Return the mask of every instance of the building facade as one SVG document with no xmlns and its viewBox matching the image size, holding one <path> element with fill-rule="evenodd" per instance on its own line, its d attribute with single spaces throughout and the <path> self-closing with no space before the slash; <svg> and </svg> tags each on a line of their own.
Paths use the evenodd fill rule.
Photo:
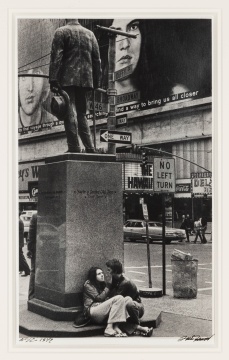
<svg viewBox="0 0 229 360">
<path fill-rule="evenodd" d="M 202 19 L 190 20 L 139 20 L 81 19 L 79 23 L 94 31 L 99 42 L 103 72 L 102 87 L 107 90 L 109 57 L 108 47 L 109 39 L 106 33 L 98 31 L 96 25 L 108 26 L 113 25 L 123 31 L 136 34 L 136 40 L 116 37 L 116 67 L 115 75 L 117 86 L 116 109 L 116 126 L 118 131 L 124 131 L 132 134 L 132 143 L 147 149 L 148 157 L 147 171 L 142 170 L 142 155 L 134 153 L 130 145 L 116 144 L 117 160 L 123 162 L 123 219 L 143 217 L 140 199 L 144 198 L 148 206 L 149 216 L 152 220 L 160 220 L 162 212 L 162 202 L 161 195 L 154 192 L 153 183 L 153 156 L 160 156 L 174 157 L 175 163 L 176 193 L 166 196 L 166 216 L 168 224 L 179 225 L 182 214 L 189 214 L 193 219 L 205 215 L 211 222 L 212 200 L 212 112 L 211 77 L 211 20 Z M 52 39 L 56 28 L 65 24 L 64 19 L 19 19 L 18 24 L 18 52 L 19 116 L 18 120 L 19 154 L 18 164 L 19 180 L 19 209 L 36 209 L 39 188 L 38 179 L 39 166 L 43 165 L 45 157 L 64 153 L 67 147 L 63 123 L 53 116 L 50 111 L 51 96 L 48 83 L 48 70 Z M 95 116 L 93 112 L 91 93 L 88 94 L 88 120 L 95 138 L 96 147 L 102 152 L 108 152 L 107 143 L 101 142 L 100 130 L 107 128 L 108 101 L 106 95 L 96 92 L 95 99 Z M 24 86 L 30 86 L 30 95 L 23 95 Z M 24 116 L 23 106 L 28 109 L 32 115 Z M 163 38 L 163 32 L 169 33 L 171 38 Z M 35 111 L 32 106 L 37 96 L 37 105 Z M 94 115 L 96 122 L 91 121 Z M 156 50 L 160 43 L 160 51 Z M 34 77 L 35 73 L 41 76 Z"/>
</svg>

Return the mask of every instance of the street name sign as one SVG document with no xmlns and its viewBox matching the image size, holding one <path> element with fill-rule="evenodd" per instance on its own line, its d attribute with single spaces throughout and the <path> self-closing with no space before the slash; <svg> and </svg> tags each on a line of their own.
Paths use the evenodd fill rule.
<svg viewBox="0 0 229 360">
<path fill-rule="evenodd" d="M 127 116 L 125 113 L 124 115 L 118 116 L 116 116 L 116 126 L 119 127 L 125 125 L 127 125 Z"/>
<path fill-rule="evenodd" d="M 153 162 L 154 185 L 154 192 L 167 193 L 174 193 L 175 191 L 175 160 L 172 158 L 164 158 L 154 157 Z"/>
<path fill-rule="evenodd" d="M 108 103 L 96 102 L 94 104 L 94 110 L 98 112 L 98 111 L 101 112 L 108 112 Z M 87 108 L 91 111 L 93 111 L 93 101 L 87 101 Z"/>
<path fill-rule="evenodd" d="M 122 79 L 123 79 L 131 74 L 132 74 L 133 70 L 133 65 L 128 65 L 128 66 L 120 70 L 115 72 L 114 75 L 115 73 L 115 81 Z"/>
<path fill-rule="evenodd" d="M 132 142 L 132 134 L 127 132 L 123 132 L 107 130 L 100 130 L 100 141 L 103 142 L 119 143 L 126 144 L 131 144 Z"/>
</svg>

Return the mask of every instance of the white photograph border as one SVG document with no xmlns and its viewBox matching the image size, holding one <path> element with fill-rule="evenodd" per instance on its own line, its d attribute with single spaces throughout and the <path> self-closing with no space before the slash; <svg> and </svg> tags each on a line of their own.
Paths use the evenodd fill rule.
<svg viewBox="0 0 229 360">
<path fill-rule="evenodd" d="M 23 356 L 23 360 L 32 351 L 34 360 L 44 353 L 53 355 L 57 359 L 67 355 L 72 357 L 79 354 L 101 358 L 102 354 L 106 354 L 110 358 L 129 354 L 134 360 L 135 356 L 144 359 L 155 352 L 161 358 L 166 355 L 171 356 L 183 355 L 187 358 L 195 356 L 194 353 L 201 353 L 201 357 L 208 352 L 208 359 L 212 356 L 223 355 L 221 345 L 223 339 L 221 331 L 222 327 L 221 317 L 222 309 L 222 288 L 221 281 L 222 275 L 220 258 L 226 253 L 226 246 L 219 241 L 217 246 L 213 244 L 213 263 L 214 285 L 213 302 L 214 326 L 217 330 L 214 341 L 208 344 L 201 344 L 178 346 L 176 340 L 170 338 L 162 339 L 158 338 L 150 344 L 142 340 L 130 339 L 123 345 L 123 339 L 110 339 L 105 343 L 104 339 L 96 338 L 74 339 L 74 345 L 71 339 L 57 339 L 51 344 L 39 347 L 32 343 L 21 346 L 17 343 L 18 323 L 18 311 L 16 310 L 18 302 L 18 284 L 15 270 L 18 266 L 18 260 L 15 255 L 15 248 L 17 236 L 16 230 L 18 185 L 17 180 L 17 127 L 16 123 L 17 115 L 17 44 L 15 21 L 17 17 L 54 18 L 71 17 L 74 10 L 74 16 L 80 18 L 113 17 L 124 17 L 128 12 L 128 16 L 139 11 L 142 17 L 150 17 L 150 11 L 154 12 L 154 17 L 169 17 L 173 16 L 180 17 L 188 14 L 188 17 L 196 16 L 203 17 L 212 16 L 215 29 L 213 33 L 213 46 L 214 50 L 213 63 L 213 116 L 213 139 L 214 149 L 213 168 L 214 180 L 214 217 L 213 238 L 223 239 L 221 199 L 222 191 L 221 175 L 222 149 L 221 144 L 222 128 L 226 128 L 221 118 L 222 99 L 226 95 L 221 93 L 221 60 L 221 29 L 221 9 L 227 13 L 227 6 L 222 9 L 222 2 L 212 2 L 194 1 L 186 9 L 180 0 L 172 3 L 176 8 L 170 8 L 167 1 L 163 1 L 163 9 L 153 8 L 151 2 L 141 2 L 143 10 L 139 10 L 136 2 L 127 1 L 124 10 L 118 0 L 115 4 L 116 8 L 108 9 L 108 4 L 104 5 L 101 1 L 91 5 L 89 1 L 83 4 L 70 1 L 61 4 L 52 0 L 48 5 L 52 4 L 53 9 L 49 8 L 44 1 L 39 2 L 39 6 L 44 5 L 42 9 L 31 8 L 31 4 L 27 1 L 20 2 L 20 6 L 14 1 L 8 1 L 8 8 L 4 9 L 4 14 L 7 14 L 7 19 L 2 20 L 4 39 L 6 47 L 5 54 L 8 54 L 8 63 L 1 61 L 2 68 L 8 71 L 3 77 L 6 82 L 8 101 L 4 98 L 4 107 L 8 125 L 6 130 L 7 138 L 6 148 L 7 152 L 6 168 L 8 188 L 6 202 L 3 207 L 7 210 L 7 233 L 4 238 L 7 243 L 7 255 L 3 254 L 5 265 L 3 275 L 6 281 L 6 288 L 4 292 L 7 298 L 3 303 L 4 328 L 1 339 L 6 338 L 3 345 L 6 350 L 5 359 Z M 223 45 L 228 55 L 228 47 L 224 41 Z M 133 3 L 137 7 L 133 10 Z M 226 18 L 222 11 L 222 18 Z M 9 33 L 7 38 L 4 32 Z M 189 7 L 195 4 L 195 8 Z M 130 13 L 130 3 L 132 8 Z M 65 9 L 61 7 L 65 4 Z M 67 9 L 72 9 L 69 13 Z M 6 151 L 2 150 L 3 155 Z"/>
</svg>

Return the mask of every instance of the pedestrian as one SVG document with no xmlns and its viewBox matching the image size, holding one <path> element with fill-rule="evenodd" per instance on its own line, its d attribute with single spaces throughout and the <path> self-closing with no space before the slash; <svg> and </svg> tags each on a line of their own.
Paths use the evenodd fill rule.
<svg viewBox="0 0 229 360">
<path fill-rule="evenodd" d="M 20 276 L 26 276 L 30 275 L 30 269 L 28 264 L 25 258 L 23 253 L 24 241 L 24 224 L 21 218 L 20 219 L 21 212 L 19 212 L 19 272 L 23 272 L 25 273 Z"/>
<path fill-rule="evenodd" d="M 207 243 L 206 236 L 205 238 L 205 233 L 207 229 L 207 220 L 205 216 L 204 215 L 201 219 L 201 231 L 202 239 L 202 243 L 205 243 L 203 244 Z"/>
<path fill-rule="evenodd" d="M 196 234 L 195 238 L 194 243 L 196 243 L 198 238 L 199 237 L 201 241 L 202 244 L 203 240 L 202 242 L 201 229 L 201 218 L 198 219 L 200 220 L 195 221 L 194 224 L 194 230 Z"/>
<path fill-rule="evenodd" d="M 182 222 L 180 226 L 180 230 L 181 229 L 185 230 L 185 215 L 182 215 Z M 182 242 L 184 240 L 179 240 L 179 242 Z M 186 235 L 187 237 L 187 234 Z"/>
<path fill-rule="evenodd" d="M 55 32 L 52 44 L 49 72 L 49 80 L 52 93 L 61 93 L 61 89 L 68 95 L 69 101 L 67 113 L 63 118 L 68 146 L 68 152 L 74 152 L 79 153 L 81 150 L 78 136 L 78 132 L 87 153 L 91 153 L 95 152 L 88 123 L 86 116 L 86 92 L 92 89 L 100 87 L 101 75 L 101 64 L 99 48 L 98 44 L 93 32 L 81 26 L 77 19 L 66 19 L 66 25 L 59 28 Z"/>
<path fill-rule="evenodd" d="M 193 228 L 192 220 L 190 218 L 188 213 L 185 218 L 185 215 L 182 215 L 182 223 L 180 228 L 185 230 L 187 239 L 186 242 L 190 242 L 189 236 Z"/>
<path fill-rule="evenodd" d="M 92 322 L 98 324 L 102 324 L 106 321 L 106 328 L 104 332 L 104 336 L 111 337 L 124 337 L 128 336 L 119 328 L 120 323 L 125 323 L 127 318 L 128 314 L 126 310 L 125 300 L 123 296 L 119 295 L 109 298 L 110 291 L 106 285 L 104 278 L 104 274 L 101 268 L 96 267 L 92 267 L 89 271 L 88 276 L 88 280 L 85 282 L 84 287 L 83 295 L 84 301 L 84 315 L 92 320 Z"/>
<path fill-rule="evenodd" d="M 36 247 L 37 227 L 37 215 L 35 212 L 32 217 L 30 222 L 28 238 L 27 247 L 28 251 L 27 253 L 27 257 L 31 259 L 31 269 L 29 287 L 29 292 L 28 299 L 31 300 L 35 295 L 35 269 L 36 251 Z"/>
<path fill-rule="evenodd" d="M 144 313 L 144 306 L 135 283 L 124 275 L 122 263 L 117 259 L 113 259 L 106 262 L 107 269 L 108 273 L 112 276 L 112 282 L 110 288 L 110 296 L 122 295 L 125 299 L 126 304 L 126 308 L 130 317 L 128 318 L 126 323 L 121 325 L 121 328 L 125 330 L 128 335 L 137 335 L 151 337 L 153 332 L 153 328 L 146 327 L 140 326 L 140 319 Z"/>
</svg>

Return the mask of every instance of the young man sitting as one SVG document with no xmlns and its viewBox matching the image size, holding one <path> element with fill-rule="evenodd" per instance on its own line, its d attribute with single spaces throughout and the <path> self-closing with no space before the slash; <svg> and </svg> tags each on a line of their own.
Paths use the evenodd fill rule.
<svg viewBox="0 0 229 360">
<path fill-rule="evenodd" d="M 144 313 L 144 306 L 142 302 L 137 288 L 133 281 L 126 277 L 123 273 L 123 267 L 121 262 L 117 259 L 113 259 L 106 262 L 107 269 L 108 273 L 112 276 L 112 281 L 110 285 L 110 297 L 118 295 L 122 295 L 125 299 L 126 304 L 126 308 L 130 317 L 127 321 L 123 326 L 125 331 L 128 335 L 138 335 L 150 337 L 153 332 L 153 328 L 143 327 L 140 324 L 140 319 Z"/>
</svg>

